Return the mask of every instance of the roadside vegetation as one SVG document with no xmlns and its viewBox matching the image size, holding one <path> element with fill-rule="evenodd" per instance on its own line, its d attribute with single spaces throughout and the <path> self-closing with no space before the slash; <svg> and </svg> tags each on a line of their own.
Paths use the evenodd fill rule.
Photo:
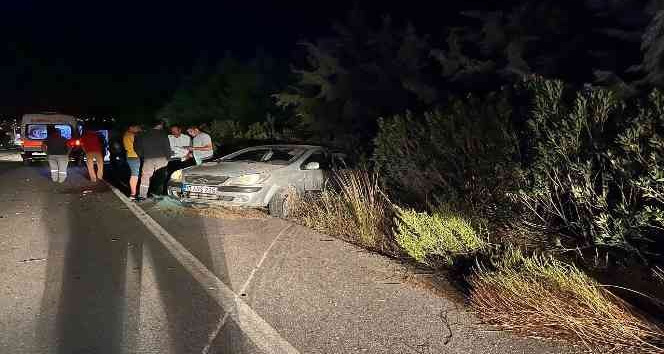
<svg viewBox="0 0 664 354">
<path fill-rule="evenodd" d="M 447 210 L 436 211 L 431 215 L 425 212 L 417 212 L 413 210 L 403 210 L 399 208 L 395 221 L 397 229 L 395 233 L 395 237 L 398 244 L 408 255 L 418 262 L 430 265 L 444 264 L 452 266 L 455 260 L 461 257 L 469 257 L 487 248 L 488 244 L 486 239 L 473 226 L 468 220 L 461 215 Z"/>
<path fill-rule="evenodd" d="M 587 274 L 606 272 L 636 264 L 652 264 L 652 285 L 662 280 L 662 272 L 656 254 L 662 245 L 664 173 L 661 169 L 664 145 L 657 132 L 664 126 L 664 97 L 658 90 L 639 101 L 622 101 L 607 89 L 577 91 L 559 82 L 531 76 L 513 88 L 532 101 L 521 129 L 510 123 L 509 97 L 492 94 L 482 99 L 472 97 L 454 102 L 450 109 L 440 109 L 419 117 L 409 113 L 380 121 L 373 157 L 376 174 L 365 171 L 343 171 L 336 174 L 334 186 L 321 194 L 301 198 L 297 220 L 312 228 L 393 256 L 409 258 L 425 267 L 453 270 L 461 275 L 470 306 L 484 322 L 528 336 L 570 340 L 590 350 L 661 352 L 664 348 L 664 331 L 661 325 L 662 316 L 646 312 L 622 298 L 620 290 L 640 295 L 641 301 L 661 304 L 657 287 L 642 289 L 602 285 Z"/>
<path fill-rule="evenodd" d="M 501 11 L 464 13 L 478 22 L 448 31 L 446 39 L 422 35 L 413 25 L 397 26 L 386 16 L 376 28 L 356 9 L 325 38 L 301 42 L 302 58 L 293 63 L 290 77 L 263 54 L 246 66 L 228 57 L 205 75 L 193 75 L 159 114 L 183 121 L 205 121 L 212 136 L 225 150 L 237 142 L 304 141 L 346 148 L 363 162 L 361 170 L 337 171 L 324 193 L 300 196 L 292 219 L 318 231 L 430 269 L 453 272 L 472 309 L 485 322 L 523 335 L 569 340 L 593 351 L 664 352 L 664 137 L 664 94 L 656 88 L 664 86 L 662 69 L 664 9 L 651 8 L 639 14 L 647 25 L 628 31 L 642 36 L 642 43 L 628 62 L 596 60 L 585 52 L 612 56 L 626 37 L 579 42 L 579 33 L 593 33 L 587 37 L 623 33 L 622 29 L 572 28 L 561 23 L 576 15 L 619 17 L 619 7 L 591 8 L 552 1 L 518 1 Z M 559 45 L 525 45 L 535 40 Z M 568 47 L 583 47 L 583 51 L 559 51 Z M 610 287 L 598 279 L 611 279 Z"/>
<path fill-rule="evenodd" d="M 390 229 L 392 224 L 391 219 L 393 213 L 390 203 L 381 189 L 377 175 L 361 170 L 349 170 L 336 173 L 332 179 L 332 186 L 320 194 L 304 196 L 297 201 L 297 207 L 293 218 L 312 229 L 348 240 L 366 247 L 388 253 L 393 249 L 393 245 L 389 242 Z"/>
<path fill-rule="evenodd" d="M 655 278 L 659 281 L 660 285 L 664 286 L 664 269 L 658 266 L 655 266 L 652 271 Z"/>
<path fill-rule="evenodd" d="M 629 305 L 593 280 L 578 268 L 547 255 L 525 256 L 520 250 L 512 248 L 503 253 L 488 265 L 478 265 L 469 279 L 471 289 L 470 304 L 481 319 L 500 328 L 531 336 L 554 338 L 563 338 L 582 343 L 588 350 L 600 349 L 619 352 L 633 352 L 662 353 L 661 343 L 664 339 L 664 331 L 640 316 Z"/>
</svg>

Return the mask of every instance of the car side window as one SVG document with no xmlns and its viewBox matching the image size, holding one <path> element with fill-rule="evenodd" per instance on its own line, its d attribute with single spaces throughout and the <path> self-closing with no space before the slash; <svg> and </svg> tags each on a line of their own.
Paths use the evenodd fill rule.
<svg viewBox="0 0 664 354">
<path fill-rule="evenodd" d="M 301 168 L 303 168 L 309 163 L 314 162 L 318 162 L 321 170 L 329 170 L 330 168 L 330 162 L 328 157 L 322 152 L 315 152 L 305 160 L 301 166 Z"/>
<path fill-rule="evenodd" d="M 332 163 L 334 167 L 334 169 L 339 170 L 349 169 L 349 167 L 345 160 L 343 155 L 337 154 L 333 154 L 332 157 Z"/>
</svg>

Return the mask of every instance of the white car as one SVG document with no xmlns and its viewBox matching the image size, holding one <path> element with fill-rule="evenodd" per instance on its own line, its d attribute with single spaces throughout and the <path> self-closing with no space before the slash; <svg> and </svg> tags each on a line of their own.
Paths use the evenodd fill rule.
<svg viewBox="0 0 664 354">
<path fill-rule="evenodd" d="M 169 196 L 185 203 L 200 203 L 214 205 L 250 207 L 268 207 L 271 214 L 280 217 L 288 216 L 290 209 L 289 202 L 293 193 L 303 194 L 309 192 L 321 191 L 326 184 L 333 170 L 347 168 L 344 154 L 321 146 L 307 145 L 266 145 L 243 149 L 214 161 L 191 167 L 173 173 L 169 182 L 168 191 Z"/>
</svg>

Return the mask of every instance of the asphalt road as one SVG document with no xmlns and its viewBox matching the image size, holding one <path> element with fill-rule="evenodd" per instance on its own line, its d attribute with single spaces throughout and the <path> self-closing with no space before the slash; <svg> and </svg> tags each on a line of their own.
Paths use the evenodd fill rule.
<svg viewBox="0 0 664 354">
<path fill-rule="evenodd" d="M 483 327 L 460 305 L 404 279 L 409 277 L 407 267 L 340 241 L 258 213 L 241 216 L 213 211 L 195 212 L 165 201 L 137 206 L 106 184 L 89 184 L 82 169 L 72 167 L 66 184 L 54 184 L 48 179 L 46 165 L 25 166 L 8 158 L 0 158 L 0 353 L 375 353 L 557 353 L 569 351 L 563 345 L 534 339 L 520 339 Z"/>
</svg>

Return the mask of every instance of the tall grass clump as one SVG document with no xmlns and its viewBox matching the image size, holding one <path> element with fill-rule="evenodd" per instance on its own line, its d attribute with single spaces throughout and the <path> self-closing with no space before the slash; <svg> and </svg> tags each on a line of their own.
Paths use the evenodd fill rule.
<svg viewBox="0 0 664 354">
<path fill-rule="evenodd" d="M 487 247 L 487 241 L 474 228 L 469 220 L 458 214 L 444 210 L 431 214 L 398 208 L 395 220 L 397 230 L 395 238 L 398 244 L 409 255 L 419 262 L 435 266 L 438 260 L 447 265 L 453 265 L 455 257 L 471 255 Z"/>
<path fill-rule="evenodd" d="M 660 285 L 664 286 L 664 269 L 658 266 L 655 266 L 652 270 L 653 274 L 655 278 L 659 283 Z"/>
<path fill-rule="evenodd" d="M 359 243 L 370 248 L 386 250 L 389 238 L 387 237 L 390 227 L 392 208 L 381 189 L 376 175 L 364 170 L 349 170 L 347 171 L 336 171 L 333 176 L 331 186 L 320 194 L 305 196 L 299 201 L 295 218 L 312 229 Z"/>
<path fill-rule="evenodd" d="M 634 312 L 632 308 L 577 268 L 548 256 L 538 255 L 525 257 L 519 249 L 509 248 L 506 253 L 492 263 L 490 267 L 479 266 L 469 280 L 472 289 L 470 303 L 481 319 L 504 329 L 527 335 L 559 339 L 580 340 L 589 350 L 610 349 L 618 351 L 637 351 L 651 353 L 661 353 L 664 339 L 664 332 Z"/>
</svg>

